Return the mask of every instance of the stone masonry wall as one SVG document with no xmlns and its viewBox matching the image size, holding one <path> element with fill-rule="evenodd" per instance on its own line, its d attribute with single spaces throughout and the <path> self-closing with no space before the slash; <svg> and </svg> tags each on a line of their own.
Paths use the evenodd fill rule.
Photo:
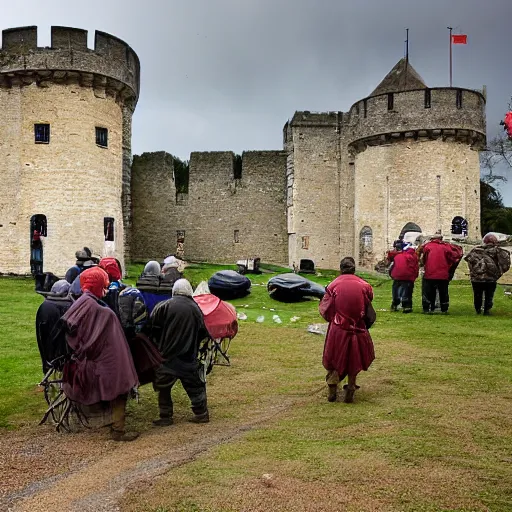
<svg viewBox="0 0 512 512">
<path fill-rule="evenodd" d="M 162 159 L 161 153 L 146 154 L 135 158 L 132 173 L 132 194 L 133 210 L 132 247 L 133 259 L 141 260 L 158 259 L 176 250 L 178 232 L 184 233 L 184 257 L 188 260 L 233 263 L 238 259 L 257 256 L 264 262 L 287 264 L 287 245 L 285 199 L 286 152 L 282 151 L 253 151 L 242 154 L 242 179 L 234 179 L 234 154 L 230 152 L 214 152 L 192 153 L 190 159 L 189 193 L 176 201 L 175 186 L 169 182 L 172 163 Z M 160 181 L 168 185 L 163 187 Z"/>
<path fill-rule="evenodd" d="M 485 121 L 485 101 L 483 95 L 477 91 L 449 88 L 436 88 L 430 89 L 431 97 L 431 108 L 425 108 L 425 90 L 419 90 L 393 93 L 393 110 L 388 110 L 388 94 L 371 97 L 356 103 L 352 106 L 348 115 L 350 120 L 347 134 L 349 142 L 378 135 L 422 130 L 449 129 L 458 129 L 478 132 L 484 136 L 486 132 Z M 457 108 L 456 97 L 458 89 L 462 94 L 462 103 L 461 108 Z"/>
<path fill-rule="evenodd" d="M 154 153 L 145 153 L 140 156 L 135 155 L 133 159 L 131 179 L 132 213 L 131 240 L 131 255 L 132 261 L 144 261 L 155 260 L 160 261 L 168 254 L 174 252 L 176 245 L 176 225 L 177 221 L 176 190 L 173 173 L 173 156 L 164 152 L 156 152 Z"/>
<path fill-rule="evenodd" d="M 467 144 L 438 140 L 417 141 L 412 139 L 369 148 L 355 156 L 355 217 L 356 251 L 359 257 L 359 235 L 363 226 L 371 227 L 373 250 L 370 263 L 375 263 L 382 258 L 407 222 L 414 222 L 427 234 L 432 234 L 440 228 L 445 235 L 450 234 L 452 219 L 456 216 L 462 216 L 468 221 L 469 237 L 473 239 L 480 237 L 479 157 L 478 152 L 471 149 Z"/>
<path fill-rule="evenodd" d="M 292 121 L 293 173 L 293 196 L 288 213 L 288 230 L 290 238 L 289 251 L 289 265 L 298 265 L 301 259 L 312 259 L 318 268 L 337 268 L 340 260 L 340 168 L 341 164 L 337 115 L 312 116 L 308 113 L 297 113 Z"/>
<path fill-rule="evenodd" d="M 71 84 L 63 85 L 50 83 L 43 87 L 33 84 L 0 90 L 3 108 L 0 112 L 0 134 L 2 157 L 0 161 L 0 174 L 3 178 L 0 193 L 1 214 L 0 225 L 0 272 L 30 273 L 30 217 L 36 214 L 47 215 L 48 236 L 43 239 L 44 257 L 44 270 L 61 276 L 74 262 L 74 252 L 86 244 L 99 254 L 104 252 L 104 217 L 113 217 L 115 221 L 115 255 L 123 260 L 123 230 L 121 197 L 122 175 L 122 113 L 120 105 L 110 95 L 100 98 L 95 95 L 93 89 Z M 35 144 L 34 139 L 34 123 L 50 123 L 50 144 Z M 96 146 L 95 126 L 108 128 L 108 148 Z"/>
</svg>

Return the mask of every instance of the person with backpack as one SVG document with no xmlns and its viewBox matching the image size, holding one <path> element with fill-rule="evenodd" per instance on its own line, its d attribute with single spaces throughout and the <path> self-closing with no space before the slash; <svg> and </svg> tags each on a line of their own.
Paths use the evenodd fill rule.
<svg viewBox="0 0 512 512">
<path fill-rule="evenodd" d="M 506 250 L 498 246 L 498 240 L 496 236 L 491 234 L 486 234 L 483 239 L 483 245 L 473 248 L 464 259 L 467 261 L 470 273 L 470 278 L 473 290 L 474 302 L 474 307 L 477 314 L 481 314 L 483 305 L 483 315 L 490 315 L 490 311 L 493 306 L 493 299 L 498 279 L 506 272 L 510 269 L 511 262 L 510 253 Z"/>
<path fill-rule="evenodd" d="M 88 268 L 95 266 L 99 263 L 99 259 L 92 256 L 92 252 L 87 246 L 82 249 L 76 251 L 75 255 L 76 261 L 75 265 L 69 268 L 66 272 L 65 276 L 65 280 L 71 284 L 72 284 L 82 271 Z"/>
<path fill-rule="evenodd" d="M 163 277 L 161 273 L 161 269 L 160 264 L 156 261 L 152 260 L 146 264 L 144 270 L 136 283 L 136 287 L 142 294 L 148 311 L 148 315 L 150 315 L 156 305 L 161 302 L 171 298 L 172 292 L 172 286 L 162 286 Z"/>
<path fill-rule="evenodd" d="M 43 373 L 46 374 L 50 368 L 50 363 L 54 360 L 67 352 L 67 345 L 64 332 L 60 327 L 60 319 L 73 303 L 73 301 L 69 294 L 70 284 L 64 280 L 59 280 L 54 284 L 37 311 L 35 324 L 36 328 L 36 338 L 42 362 Z"/>
<path fill-rule="evenodd" d="M 124 284 L 121 281 L 122 275 L 122 271 L 120 263 L 116 258 L 110 257 L 102 258 L 99 262 L 99 267 L 107 272 L 110 282 L 108 290 L 102 300 L 114 311 L 119 318 L 119 310 L 118 299 L 120 291 L 124 288 Z"/>
<path fill-rule="evenodd" d="M 453 277 L 455 270 L 463 256 L 463 252 L 462 247 L 445 242 L 441 233 L 439 232 L 432 236 L 429 242 L 419 248 L 420 262 L 424 267 L 424 273 L 422 283 L 422 305 L 424 314 L 432 314 L 436 306 L 436 294 L 439 293 L 439 300 L 441 312 L 447 315 L 449 307 L 449 294 L 448 290 L 450 281 Z"/>
<path fill-rule="evenodd" d="M 391 262 L 392 262 L 389 273 L 393 280 L 392 291 L 392 298 L 391 311 L 397 311 L 401 303 L 403 313 L 408 313 L 412 312 L 412 301 L 413 297 L 414 283 L 419 274 L 419 261 L 414 247 L 410 245 L 406 245 L 402 250 L 397 250 L 393 256 Z"/>
</svg>

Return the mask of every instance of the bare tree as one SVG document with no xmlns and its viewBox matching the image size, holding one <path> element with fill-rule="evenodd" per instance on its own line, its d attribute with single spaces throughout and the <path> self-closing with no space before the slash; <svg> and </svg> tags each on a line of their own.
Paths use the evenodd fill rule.
<svg viewBox="0 0 512 512">
<path fill-rule="evenodd" d="M 498 180 L 502 180 L 506 181 L 506 177 L 494 174 L 494 170 L 496 166 L 502 166 L 502 164 L 512 170 L 512 139 L 509 138 L 506 133 L 497 136 L 488 143 L 486 150 L 481 153 L 480 158 L 482 168 L 487 170 L 488 174 L 484 177 L 484 181 L 491 183 Z M 512 109 L 512 99 L 508 106 L 510 111 Z M 504 126 L 503 120 L 500 124 Z"/>
</svg>

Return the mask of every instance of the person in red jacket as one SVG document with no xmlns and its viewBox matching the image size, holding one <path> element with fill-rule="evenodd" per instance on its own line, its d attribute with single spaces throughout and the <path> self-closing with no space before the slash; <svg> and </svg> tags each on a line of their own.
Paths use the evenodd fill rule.
<svg viewBox="0 0 512 512">
<path fill-rule="evenodd" d="M 441 312 L 447 314 L 449 306 L 449 295 L 448 290 L 449 282 L 453 277 L 455 269 L 462 258 L 463 254 L 462 247 L 444 242 L 441 233 L 436 233 L 429 242 L 424 245 L 421 249 L 421 262 L 424 267 L 422 298 L 423 313 L 430 314 L 435 310 L 436 294 L 438 291 Z"/>
<path fill-rule="evenodd" d="M 392 293 L 392 298 L 391 311 L 397 311 L 400 304 L 402 304 L 402 309 L 403 313 L 408 313 L 412 312 L 412 299 L 414 287 L 414 283 L 419 273 L 419 261 L 415 250 L 411 245 L 407 245 L 400 251 L 396 252 L 393 256 L 390 271 L 390 275 L 393 280 Z"/>
</svg>

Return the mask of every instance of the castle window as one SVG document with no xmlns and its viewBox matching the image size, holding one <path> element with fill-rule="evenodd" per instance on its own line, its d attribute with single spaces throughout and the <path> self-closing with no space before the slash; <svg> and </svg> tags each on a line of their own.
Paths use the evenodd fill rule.
<svg viewBox="0 0 512 512">
<path fill-rule="evenodd" d="M 462 107 L 462 90 L 457 90 L 456 93 L 456 108 L 461 109 Z"/>
<path fill-rule="evenodd" d="M 356 110 L 356 115 L 359 115 L 360 113 L 360 106 L 358 102 L 356 105 L 355 112 Z"/>
<path fill-rule="evenodd" d="M 104 240 L 107 241 L 114 241 L 114 225 L 115 219 L 111 217 L 104 217 Z"/>
<path fill-rule="evenodd" d="M 307 250 L 309 249 L 309 236 L 303 236 L 302 239 L 302 243 L 301 248 Z"/>
<path fill-rule="evenodd" d="M 394 94 L 392 93 L 388 93 L 387 102 L 388 103 L 387 107 L 388 111 L 389 111 L 393 110 L 394 106 Z"/>
<path fill-rule="evenodd" d="M 367 99 L 363 100 L 363 115 L 365 119 L 367 116 L 367 100 L 365 100 Z"/>
<path fill-rule="evenodd" d="M 98 146 L 107 148 L 108 146 L 108 129 L 106 128 L 100 127 L 96 127 L 96 143 Z"/>
<path fill-rule="evenodd" d="M 240 155 L 234 155 L 233 165 L 234 179 L 236 179 L 240 180 L 242 177 L 242 156 Z"/>
<path fill-rule="evenodd" d="M 424 107 L 427 108 L 431 108 L 431 90 L 429 89 L 425 89 L 424 102 Z"/>
<path fill-rule="evenodd" d="M 50 142 L 50 124 L 34 124 L 35 143 L 46 144 Z"/>
<path fill-rule="evenodd" d="M 451 234 L 457 237 L 466 237 L 468 234 L 468 225 L 467 220 L 460 216 L 457 216 L 453 218 L 451 226 Z"/>
<path fill-rule="evenodd" d="M 234 231 L 234 243 L 239 243 L 240 241 L 239 237 L 239 233 L 240 233 L 238 229 L 237 229 L 235 230 Z"/>
</svg>

